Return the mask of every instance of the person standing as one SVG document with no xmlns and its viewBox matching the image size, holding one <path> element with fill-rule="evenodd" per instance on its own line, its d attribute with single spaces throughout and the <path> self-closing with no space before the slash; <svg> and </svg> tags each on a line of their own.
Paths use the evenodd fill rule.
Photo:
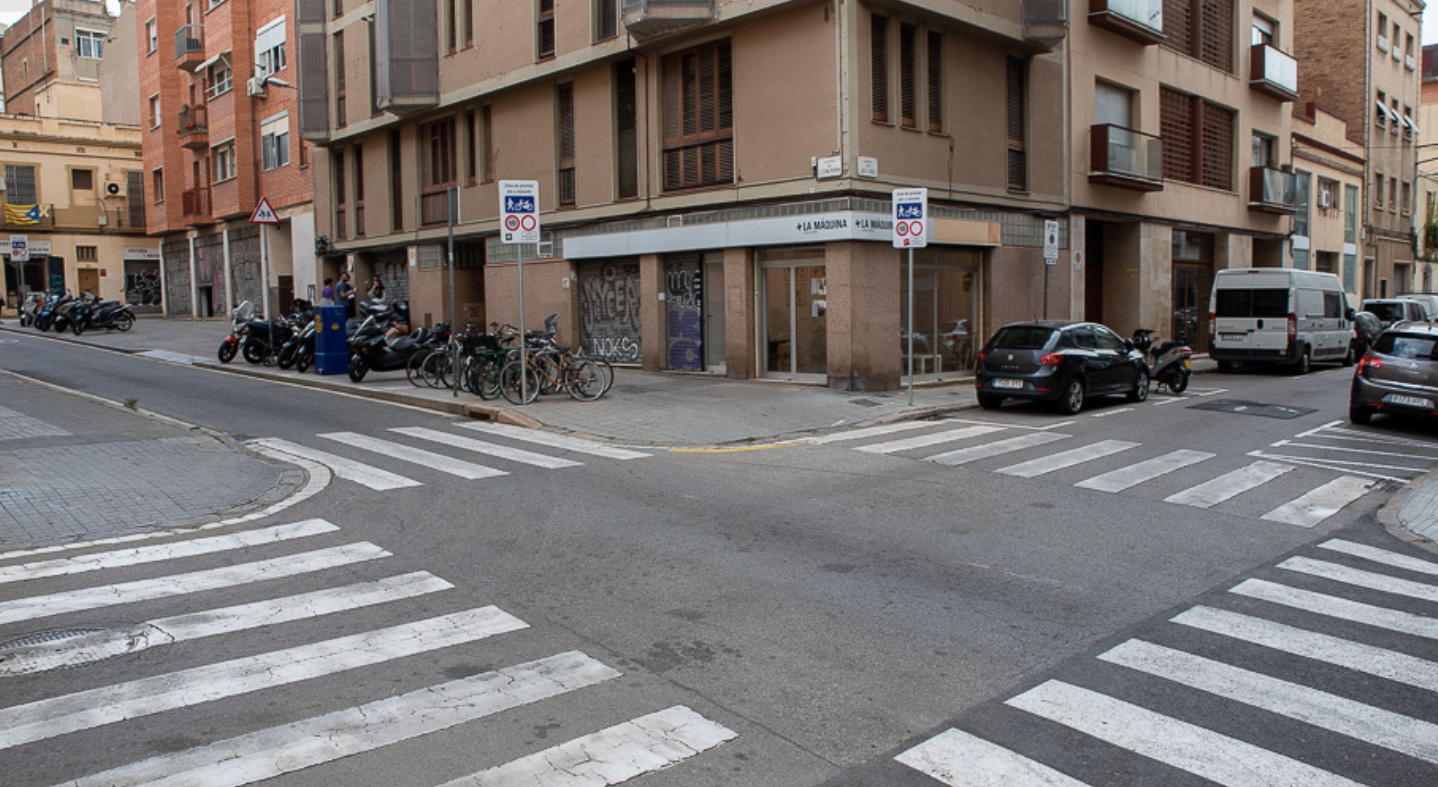
<svg viewBox="0 0 1438 787">
<path fill-rule="evenodd" d="M 356 292 L 354 287 L 350 282 L 350 274 L 346 272 L 341 272 L 339 282 L 335 288 L 335 292 L 341 305 L 345 306 L 347 319 L 352 319 L 356 316 L 355 305 L 355 298 Z"/>
<path fill-rule="evenodd" d="M 367 298 L 372 301 L 382 301 L 384 298 L 385 288 L 377 274 L 372 279 L 370 287 L 367 294 Z"/>
<path fill-rule="evenodd" d="M 327 276 L 324 280 L 320 295 L 321 305 L 335 305 L 335 293 L 333 285 L 333 278 Z"/>
</svg>

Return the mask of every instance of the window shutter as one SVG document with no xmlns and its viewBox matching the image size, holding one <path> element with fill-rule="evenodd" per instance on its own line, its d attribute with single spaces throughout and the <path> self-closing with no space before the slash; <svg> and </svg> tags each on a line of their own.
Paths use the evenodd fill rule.
<svg viewBox="0 0 1438 787">
<path fill-rule="evenodd" d="M 914 129 L 917 125 L 916 104 L 917 100 L 916 73 L 916 30 L 913 25 L 900 24 L 900 50 L 901 123 L 903 127 Z"/>
<path fill-rule="evenodd" d="M 1234 143 L 1234 127 L 1233 112 L 1204 101 L 1202 108 L 1202 185 L 1218 189 L 1233 190 Z"/>
<path fill-rule="evenodd" d="M 664 106 L 664 183 L 666 189 L 684 188 L 733 181 L 732 120 L 732 66 L 730 44 L 726 41 L 668 56 L 663 60 Z"/>
<path fill-rule="evenodd" d="M 1227 73 L 1232 73 L 1234 61 L 1233 20 L 1233 0 L 1200 0 L 1201 32 L 1200 49 L 1197 55 L 1201 61 Z"/>
<path fill-rule="evenodd" d="M 556 51 L 555 30 L 555 15 L 554 0 L 539 0 L 538 27 L 538 58 L 543 59 L 554 56 Z"/>
<path fill-rule="evenodd" d="M 1025 63 L 1021 58 L 1009 57 L 1007 63 L 1007 111 L 1006 115 L 1008 146 L 1008 188 L 1022 191 L 1027 188 L 1026 152 L 1024 147 L 1026 102 Z"/>
<path fill-rule="evenodd" d="M 558 112 L 558 176 L 559 204 L 571 207 L 576 202 L 574 106 L 572 82 L 558 86 L 557 92 Z"/>
<path fill-rule="evenodd" d="M 943 129 L 942 72 L 943 52 L 943 34 L 937 31 L 929 31 L 927 37 L 927 91 L 928 131 L 940 134 Z"/>
<path fill-rule="evenodd" d="M 872 120 L 884 123 L 889 122 L 888 109 L 889 102 L 887 62 L 887 18 L 879 15 L 871 15 L 871 92 Z"/>
<path fill-rule="evenodd" d="M 1192 101 L 1189 96 L 1166 88 L 1161 88 L 1161 128 L 1163 155 L 1163 175 L 1165 179 L 1187 182 L 1193 182 L 1192 154 Z"/>
<path fill-rule="evenodd" d="M 1163 46 L 1185 54 L 1192 54 L 1193 45 L 1192 32 L 1192 0 L 1163 0 L 1163 30 L 1165 37 Z"/>
<path fill-rule="evenodd" d="M 347 195 L 345 165 L 345 156 L 343 150 L 337 150 L 333 152 L 332 161 L 336 196 L 335 205 L 343 206 L 347 201 Z"/>
</svg>

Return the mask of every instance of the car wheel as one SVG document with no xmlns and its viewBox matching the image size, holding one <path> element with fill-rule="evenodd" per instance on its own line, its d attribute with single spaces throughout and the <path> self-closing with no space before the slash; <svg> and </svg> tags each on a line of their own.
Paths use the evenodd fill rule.
<svg viewBox="0 0 1438 787">
<path fill-rule="evenodd" d="M 1294 375 L 1299 376 L 1308 374 L 1311 370 L 1311 359 L 1309 351 L 1306 347 L 1301 352 L 1299 359 L 1293 366 L 1291 371 Z"/>
<path fill-rule="evenodd" d="M 1350 367 L 1354 364 L 1356 356 L 1354 346 L 1351 342 L 1348 346 L 1346 354 L 1342 361 L 1342 367 Z"/>
<path fill-rule="evenodd" d="M 1350 405 L 1349 414 L 1349 419 L 1351 423 L 1358 425 L 1366 425 L 1370 423 L 1373 414 L 1371 409 L 1360 405 Z"/>
<path fill-rule="evenodd" d="M 1059 412 L 1068 415 L 1076 414 L 1081 410 L 1084 403 L 1086 391 L 1083 380 L 1076 376 L 1069 381 L 1063 393 L 1056 404 Z"/>
<path fill-rule="evenodd" d="M 1232 373 L 1235 369 L 1235 365 L 1233 361 L 1221 360 L 1217 362 L 1217 370 L 1222 373 Z"/>
<path fill-rule="evenodd" d="M 999 409 L 1002 403 L 1002 397 L 991 393 L 981 392 L 977 394 L 977 401 L 981 408 L 989 410 Z"/>
<path fill-rule="evenodd" d="M 1148 398 L 1150 383 L 1150 379 L 1148 371 L 1141 368 L 1138 372 L 1134 387 L 1131 391 L 1127 392 L 1127 397 L 1129 401 L 1140 402 L 1144 401 Z"/>
</svg>

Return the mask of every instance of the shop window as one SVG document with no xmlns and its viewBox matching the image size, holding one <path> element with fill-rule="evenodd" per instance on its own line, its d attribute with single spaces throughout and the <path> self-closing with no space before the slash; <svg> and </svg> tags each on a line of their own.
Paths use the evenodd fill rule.
<svg viewBox="0 0 1438 787">
<path fill-rule="evenodd" d="M 913 329 L 914 371 L 916 375 L 929 375 L 965 371 L 973 368 L 980 288 L 978 284 L 980 253 L 947 249 L 929 249 L 916 252 L 913 295 L 914 313 Z M 908 325 L 908 306 L 910 302 L 907 269 L 902 268 L 897 278 L 900 294 L 900 319 L 899 354 L 901 358 L 901 375 L 907 373 L 909 344 Z"/>
<path fill-rule="evenodd" d="M 871 103 L 872 119 L 876 122 L 885 123 L 889 122 L 888 107 L 889 103 L 887 53 L 887 18 L 873 13 L 871 17 L 870 35 L 871 47 Z"/>
<path fill-rule="evenodd" d="M 670 190 L 733 182 L 733 97 L 730 44 L 725 40 L 667 56 L 663 60 L 664 83 L 664 186 Z"/>
</svg>

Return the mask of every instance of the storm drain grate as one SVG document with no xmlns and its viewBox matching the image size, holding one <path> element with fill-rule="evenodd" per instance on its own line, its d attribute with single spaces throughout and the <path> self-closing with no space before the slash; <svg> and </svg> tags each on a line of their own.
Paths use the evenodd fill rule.
<svg viewBox="0 0 1438 787">
<path fill-rule="evenodd" d="M 98 628 L 73 628 L 41 631 L 0 643 L 0 677 L 59 671 L 79 668 L 145 648 L 150 644 L 148 631 L 124 632 Z"/>
</svg>

